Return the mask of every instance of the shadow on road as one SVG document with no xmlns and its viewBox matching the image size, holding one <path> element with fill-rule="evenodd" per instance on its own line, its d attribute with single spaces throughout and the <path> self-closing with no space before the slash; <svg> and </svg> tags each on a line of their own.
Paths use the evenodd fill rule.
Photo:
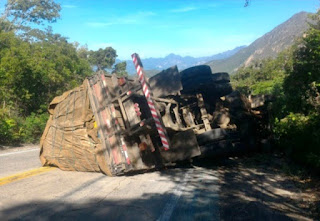
<svg viewBox="0 0 320 221">
<path fill-rule="evenodd" d="M 207 160 L 198 162 L 199 166 L 203 166 L 219 172 L 220 178 L 220 215 L 222 220 L 314 220 L 319 218 L 319 214 L 320 202 L 319 197 L 320 189 L 310 188 L 315 182 L 309 179 L 305 180 L 294 176 L 288 176 L 283 169 L 288 166 L 288 162 L 284 158 L 273 155 L 257 154 L 253 156 L 231 157 L 223 160 L 213 161 Z"/>
<path fill-rule="evenodd" d="M 101 175 L 84 183 L 77 188 L 56 197 L 56 199 L 48 201 L 38 200 L 34 200 L 24 203 L 17 204 L 8 208 L 2 205 L 4 209 L 0 210 L 0 220 L 219 220 L 219 216 L 218 205 L 219 201 L 218 194 L 218 179 L 215 173 L 198 168 L 183 168 L 172 168 L 167 170 L 150 173 L 151 177 L 145 174 L 135 176 L 119 177 L 115 179 Z M 113 190 L 107 190 L 95 189 L 101 192 L 101 197 L 96 194 L 92 198 L 86 191 L 94 189 L 94 187 L 105 184 L 107 185 L 111 181 L 117 184 L 112 186 Z M 87 199 L 75 200 L 83 190 L 83 195 L 87 193 Z M 149 177 L 155 180 L 148 180 Z"/>
<path fill-rule="evenodd" d="M 110 195 L 101 190 L 101 197 L 92 197 L 88 196 L 88 200 L 83 203 L 70 201 L 68 197 L 72 197 L 75 191 L 66 194 L 49 202 L 36 200 L 16 205 L 0 211 L 0 220 L 125 220 L 155 220 L 161 218 L 171 217 L 171 220 L 309 220 L 316 219 L 316 213 L 313 206 L 319 203 L 318 193 L 313 193 L 310 189 L 299 186 L 299 182 L 292 179 L 280 171 L 284 161 L 279 159 L 260 157 L 249 158 L 245 157 L 239 158 L 234 157 L 224 160 L 204 160 L 159 171 L 149 173 L 157 173 L 161 176 L 155 181 L 161 185 L 170 182 L 174 183 L 172 189 L 161 194 L 144 192 L 140 197 L 130 197 L 116 193 Z M 137 191 L 137 189 L 130 189 L 130 184 L 138 182 L 140 175 L 135 176 L 123 176 L 131 179 L 125 191 Z M 83 183 L 86 188 L 92 183 Z M 98 177 L 99 183 L 102 178 Z"/>
<path fill-rule="evenodd" d="M 144 195 L 142 199 L 124 200 L 112 200 L 96 198 L 97 199 L 91 199 L 89 202 L 81 204 L 64 202 L 65 201 L 53 201 L 49 202 L 45 201 L 32 201 L 25 204 L 21 204 L 5 210 L 0 213 L 1 220 L 155 220 L 158 218 L 152 210 L 146 208 L 145 205 L 151 205 L 167 196 L 154 195 L 152 196 Z"/>
</svg>

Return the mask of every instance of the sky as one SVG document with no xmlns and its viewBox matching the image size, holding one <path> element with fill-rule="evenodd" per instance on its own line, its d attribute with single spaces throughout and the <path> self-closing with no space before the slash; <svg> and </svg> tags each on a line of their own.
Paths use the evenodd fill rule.
<svg viewBox="0 0 320 221">
<path fill-rule="evenodd" d="M 208 56 L 226 51 L 242 45 L 248 45 L 286 20 L 299 11 L 316 12 L 320 5 L 320 0 L 250 0 L 249 7 L 244 7 L 245 0 L 55 0 L 62 5 L 61 17 L 57 22 L 51 25 L 54 31 L 68 37 L 70 42 L 78 42 L 82 45 L 86 45 L 93 50 L 110 46 L 116 49 L 119 59 L 129 59 L 132 53 L 137 52 L 142 58 L 157 57 L 163 57 L 171 53 L 183 56 L 191 56 L 195 57 Z"/>
</svg>

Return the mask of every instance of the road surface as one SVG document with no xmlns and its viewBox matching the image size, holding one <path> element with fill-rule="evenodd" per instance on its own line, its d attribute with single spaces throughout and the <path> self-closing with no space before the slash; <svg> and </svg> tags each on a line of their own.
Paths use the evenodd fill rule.
<svg viewBox="0 0 320 221">
<path fill-rule="evenodd" d="M 4 151 L 0 151 L 0 178 L 3 177 L 11 175 L 28 170 L 37 168 L 41 167 L 41 164 L 39 160 L 39 148 L 32 146 L 33 147 L 23 148 L 18 148 L 11 150 Z"/>
<path fill-rule="evenodd" d="M 215 170 L 198 167 L 174 168 L 163 171 L 156 171 L 128 176 L 110 177 L 97 173 L 70 172 L 56 169 L 4 184 L 0 186 L 0 220 L 119 220 L 220 220 L 219 211 L 219 185 L 218 174 Z M 0 178 L 13 175 L 41 167 L 38 157 L 38 148 L 31 148 L 12 151 L 0 151 Z"/>
</svg>

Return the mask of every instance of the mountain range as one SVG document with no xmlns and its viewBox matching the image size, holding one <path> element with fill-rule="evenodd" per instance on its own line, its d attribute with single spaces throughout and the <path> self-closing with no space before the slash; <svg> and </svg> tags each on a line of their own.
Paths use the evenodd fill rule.
<svg viewBox="0 0 320 221">
<path fill-rule="evenodd" d="M 197 58 L 189 56 L 181 57 L 183 56 L 177 55 L 172 53 L 163 58 L 151 58 L 141 59 L 145 70 L 146 70 L 151 76 L 153 72 L 157 73 L 164 69 L 168 68 L 172 66 L 177 65 L 179 70 L 182 70 L 192 66 L 201 65 L 213 60 L 218 60 L 225 59 L 235 54 L 242 49 L 246 47 L 247 46 L 240 46 L 230 50 L 221 53 L 210 56 L 202 57 L 197 57 Z M 136 70 L 135 69 L 132 60 L 128 60 L 126 61 L 127 65 L 127 72 L 130 74 L 134 74 Z"/>
<path fill-rule="evenodd" d="M 240 66 L 245 65 L 245 66 L 249 65 L 251 61 L 262 59 L 269 57 L 276 57 L 278 53 L 289 47 L 293 45 L 296 38 L 301 37 L 308 28 L 309 27 L 308 22 L 310 22 L 309 17 L 310 13 L 305 12 L 301 12 L 294 15 L 289 19 L 283 23 L 279 25 L 272 30 L 256 40 L 251 44 L 247 47 L 240 50 L 235 54 L 225 59 L 211 61 L 205 64 L 210 66 L 213 72 L 227 72 L 231 74 L 235 72 Z"/>
<path fill-rule="evenodd" d="M 248 46 L 240 46 L 228 51 L 211 56 L 194 58 L 196 57 L 187 56 L 183 57 L 172 53 L 163 58 L 147 58 L 142 60 L 146 73 L 150 76 L 160 72 L 161 70 L 177 65 L 180 71 L 189 67 L 197 65 L 205 64 L 210 66 L 213 72 L 227 72 L 231 74 L 235 72 L 239 67 L 245 65 L 245 66 L 249 65 L 252 61 L 262 59 L 269 57 L 276 57 L 278 53 L 291 46 L 294 44 L 296 38 L 301 37 L 308 28 L 309 27 L 308 22 L 310 22 L 309 15 L 312 13 L 301 12 L 294 15 L 289 19 L 276 27 L 272 30 L 256 40 Z M 128 59 L 127 64 L 127 72 L 134 75 L 135 71 L 132 61 Z"/>
</svg>

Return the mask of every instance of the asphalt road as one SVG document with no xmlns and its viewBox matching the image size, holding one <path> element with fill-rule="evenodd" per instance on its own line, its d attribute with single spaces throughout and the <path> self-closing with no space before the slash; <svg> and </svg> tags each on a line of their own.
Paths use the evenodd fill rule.
<svg viewBox="0 0 320 221">
<path fill-rule="evenodd" d="M 2 151 L 0 151 L 0 178 L 3 177 L 13 175 L 17 173 L 23 172 L 28 170 L 37 168 L 41 167 L 41 164 L 39 160 L 39 148 L 35 147 L 31 147 L 29 148 L 16 148 L 12 150 Z"/>
<path fill-rule="evenodd" d="M 9 183 L 0 186 L 0 220 L 220 220 L 219 211 L 219 183 L 218 174 L 215 170 L 198 167 L 174 168 L 163 171 L 158 171 L 128 176 L 110 177 L 97 173 L 70 172 L 57 169 Z M 40 166 L 37 149 L 24 149 L 19 151 L 7 152 L 0 151 L 0 178 L 36 168 Z"/>
</svg>

